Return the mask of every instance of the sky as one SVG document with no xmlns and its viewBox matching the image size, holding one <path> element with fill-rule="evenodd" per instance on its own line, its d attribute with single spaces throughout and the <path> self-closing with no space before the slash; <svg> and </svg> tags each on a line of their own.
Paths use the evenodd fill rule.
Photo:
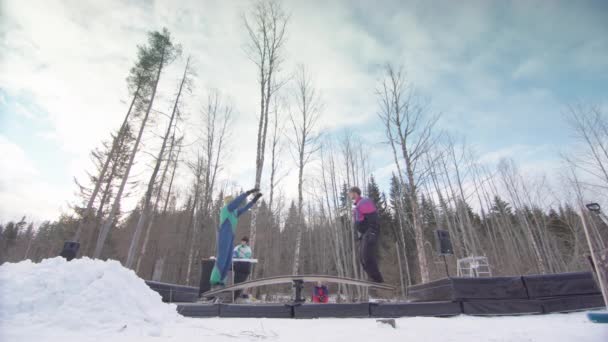
<svg viewBox="0 0 608 342">
<path fill-rule="evenodd" d="M 554 173 L 560 168 L 560 154 L 575 143 L 562 115 L 567 105 L 579 102 L 607 105 L 608 57 L 608 1 L 312 1 L 281 1 L 290 18 L 282 75 L 289 75 L 299 63 L 306 65 L 323 100 L 322 131 L 335 136 L 348 130 L 370 145 L 374 172 L 385 181 L 393 163 L 383 141 L 375 91 L 387 61 L 404 67 L 408 80 L 434 113 L 441 113 L 440 127 L 472 147 L 481 160 L 494 164 L 502 158 L 513 158 L 525 171 Z M 244 50 L 247 39 L 241 16 L 251 7 L 251 1 L 176 1 L 0 0 L 0 212 L 0 222 L 26 217 L 36 220 L 54 219 L 76 201 L 74 178 L 82 180 L 93 167 L 88 154 L 119 127 L 129 102 L 125 79 L 136 55 L 136 45 L 145 43 L 147 31 L 168 28 L 187 56 L 192 56 L 197 75 L 192 93 L 186 96 L 184 112 L 188 117 L 185 127 L 190 154 L 196 151 L 197 119 L 208 89 L 218 89 L 235 108 L 234 130 L 222 180 L 236 187 L 247 187 L 254 182 L 256 118 L 259 103 L 255 67 Z M 183 57 L 172 64 L 162 75 L 156 110 L 167 112 L 185 62 Z M 159 116 L 145 138 L 142 150 L 153 154 L 166 122 Z M 142 156 L 131 177 L 143 182 L 150 166 Z M 295 172 L 290 172 L 283 185 L 287 197 L 295 193 Z M 294 168 L 290 157 L 282 159 L 286 172 Z M 189 171 L 182 167 L 179 179 L 185 186 Z"/>
</svg>

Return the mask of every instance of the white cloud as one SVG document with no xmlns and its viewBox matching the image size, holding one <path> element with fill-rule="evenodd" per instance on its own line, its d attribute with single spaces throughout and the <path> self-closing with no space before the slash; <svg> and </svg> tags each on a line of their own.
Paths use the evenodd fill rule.
<svg viewBox="0 0 608 342">
<path fill-rule="evenodd" d="M 513 73 L 513 77 L 516 79 L 520 79 L 532 77 L 543 71 L 544 67 L 543 62 L 537 59 L 528 59 L 522 63 L 517 67 Z"/>
<path fill-rule="evenodd" d="M 387 61 L 404 64 L 410 81 L 420 89 L 422 96 L 431 97 L 434 110 L 445 112 L 441 127 L 475 137 L 468 141 L 485 146 L 492 139 L 498 139 L 506 127 L 543 127 L 542 117 L 556 108 L 557 101 L 550 88 L 509 89 L 512 78 L 533 78 L 555 68 L 562 59 L 546 58 L 548 54 L 570 57 L 562 50 L 563 38 L 570 46 L 594 26 L 595 21 L 567 27 L 563 36 L 554 32 L 555 22 L 571 22 L 574 17 L 557 6 L 546 5 L 530 10 L 530 6 L 513 5 L 507 22 L 497 21 L 494 7 L 488 1 L 449 6 L 443 12 L 424 2 L 395 2 L 383 7 L 373 3 L 286 1 L 285 8 L 292 13 L 283 75 L 287 76 L 297 63 L 306 63 L 315 80 L 324 100 L 323 128 L 335 132 L 344 127 L 355 129 L 372 144 L 383 140 L 377 130 L 375 89 L 381 67 Z M 117 0 L 99 1 L 68 1 L 51 0 L 37 2 L 35 12 L 30 1 L 4 2 L 0 32 L 5 38 L 0 44 L 0 84 L 10 99 L 20 99 L 25 114 L 31 103 L 44 112 L 35 118 L 50 123 L 49 130 L 36 134 L 57 142 L 70 161 L 65 178 L 52 184 L 69 184 L 73 176 L 84 177 L 83 170 L 91 166 L 87 153 L 119 126 L 129 101 L 124 81 L 136 54 L 136 45 L 145 43 L 145 32 L 166 26 L 192 57 L 198 74 L 193 95 L 187 97 L 183 110 L 190 118 L 183 125 L 189 147 L 183 153 L 186 159 L 195 155 L 199 108 L 208 87 L 217 88 L 234 100 L 236 115 L 230 156 L 225 161 L 223 180 L 247 186 L 253 182 L 258 97 L 255 68 L 243 50 L 246 36 L 240 15 L 250 2 L 216 1 L 157 1 L 143 3 Z M 183 59 L 176 62 L 163 73 L 156 109 L 167 113 L 184 63 Z M 594 27 L 593 38 L 576 55 L 575 63 L 605 66 L 599 59 L 608 48 L 603 30 Z M 146 181 L 150 157 L 141 153 L 133 173 L 135 179 Z M 150 131 L 145 137 L 144 151 L 155 154 L 158 141 Z M 187 167 L 181 166 L 178 184 L 185 187 L 191 175 Z M 493 155 L 510 155 L 499 147 L 511 144 L 511 154 L 519 152 L 506 137 Z M 288 196 L 294 192 L 293 172 L 284 182 Z M 285 171 L 294 167 L 287 150 L 282 160 Z M 150 126 L 158 133 L 166 126 L 162 117 Z M 390 153 L 374 161 L 378 166 L 390 163 Z M 548 22 L 537 18 L 543 10 L 551 11 Z M 378 174 L 389 174 L 388 168 L 379 167 Z M 543 38 L 549 48 L 543 52 Z"/>
<path fill-rule="evenodd" d="M 30 219 L 37 220 L 56 218 L 60 209 L 65 209 L 65 199 L 69 198 L 69 193 L 53 184 L 44 180 L 44 175 L 27 156 L 25 152 L 18 146 L 0 134 L 0 153 L 3 157 L 2 171 L 0 175 L 0 222 L 19 219 L 25 215 Z"/>
</svg>

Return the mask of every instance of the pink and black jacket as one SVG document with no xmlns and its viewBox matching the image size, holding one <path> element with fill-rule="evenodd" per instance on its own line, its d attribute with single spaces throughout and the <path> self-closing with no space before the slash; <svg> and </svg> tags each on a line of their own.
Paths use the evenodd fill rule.
<svg viewBox="0 0 608 342">
<path fill-rule="evenodd" d="M 354 204 L 353 212 L 353 216 L 355 227 L 360 234 L 364 234 L 368 231 L 378 231 L 379 227 L 379 218 L 376 207 L 373 201 L 368 198 L 360 197 Z"/>
</svg>

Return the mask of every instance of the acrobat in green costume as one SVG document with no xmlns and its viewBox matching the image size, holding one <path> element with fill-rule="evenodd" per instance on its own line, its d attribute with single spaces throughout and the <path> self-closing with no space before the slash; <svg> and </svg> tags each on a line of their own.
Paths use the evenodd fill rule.
<svg viewBox="0 0 608 342">
<path fill-rule="evenodd" d="M 252 207 L 262 195 L 257 189 L 252 189 L 240 195 L 234 199 L 228 198 L 224 199 L 226 204 L 221 210 L 220 215 L 220 225 L 218 233 L 217 246 L 217 255 L 215 264 L 210 277 L 210 284 L 213 286 L 224 285 L 226 276 L 231 267 L 233 250 L 234 238 L 239 216 L 240 216 Z M 239 207 L 247 198 L 247 196 L 256 193 L 255 197 L 246 205 L 240 209 Z"/>
</svg>

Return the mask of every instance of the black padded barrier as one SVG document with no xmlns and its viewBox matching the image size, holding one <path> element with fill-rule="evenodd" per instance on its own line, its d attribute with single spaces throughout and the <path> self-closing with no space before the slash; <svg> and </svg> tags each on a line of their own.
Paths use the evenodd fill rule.
<svg viewBox="0 0 608 342">
<path fill-rule="evenodd" d="M 198 298 L 199 287 L 193 287 L 166 283 L 151 281 L 146 281 L 146 284 L 153 290 L 160 294 L 162 298 L 163 302 L 197 302 Z"/>
<path fill-rule="evenodd" d="M 535 300 L 517 300 L 510 299 L 506 300 L 474 300 L 462 302 L 463 313 L 469 315 L 491 316 L 504 315 L 516 315 L 539 314 L 543 314 L 543 308 L 540 302 Z"/>
<path fill-rule="evenodd" d="M 370 303 L 350 303 L 340 304 L 328 303 L 326 304 L 304 304 L 294 305 L 293 310 L 294 314 L 294 318 L 301 318 L 305 319 L 312 318 L 366 318 L 370 316 Z"/>
<path fill-rule="evenodd" d="M 458 302 L 429 302 L 427 303 L 374 303 L 370 304 L 370 311 L 371 317 L 382 318 L 416 317 L 419 316 L 446 317 L 458 315 L 462 313 L 461 304 Z"/>
<path fill-rule="evenodd" d="M 245 318 L 293 318 L 293 309 L 291 305 L 279 304 L 219 304 L 219 316 L 222 317 Z"/>
<path fill-rule="evenodd" d="M 146 281 L 149 287 L 159 293 L 165 302 L 178 302 L 178 312 L 185 316 L 194 317 L 291 318 L 360 318 L 367 317 L 390 318 L 421 316 L 451 316 L 460 314 L 493 316 L 498 315 L 518 315 L 578 311 L 604 307 L 604 302 L 592 274 L 588 272 L 576 272 L 571 273 L 514 277 L 471 278 L 447 278 L 409 288 L 409 303 L 375 303 L 321 304 L 207 304 L 197 303 L 199 288 L 151 281 Z"/>
<path fill-rule="evenodd" d="M 187 303 L 177 304 L 177 309 L 178 313 L 184 316 L 189 317 L 219 317 L 219 304 L 209 304 Z"/>
<path fill-rule="evenodd" d="M 408 290 L 408 297 L 411 301 L 418 302 L 447 301 L 463 301 L 475 299 L 528 299 L 527 292 L 521 277 L 502 277 L 480 278 L 466 278 L 454 277 L 452 278 L 446 278 L 436 281 L 424 284 L 412 286 Z"/>
<path fill-rule="evenodd" d="M 597 295 L 574 296 L 566 297 L 561 297 L 549 298 L 540 300 L 544 313 L 568 312 L 601 308 L 605 308 L 605 305 L 602 294 Z"/>
<path fill-rule="evenodd" d="M 444 278 L 442 279 L 423 284 L 415 285 L 408 287 L 408 299 L 415 302 L 421 301 L 421 302 L 444 301 L 451 301 L 453 292 L 452 283 L 450 278 Z"/>
<path fill-rule="evenodd" d="M 600 290 L 597 286 L 592 274 L 589 272 L 573 272 L 571 273 L 552 274 L 540 275 L 530 275 L 522 277 L 528 292 L 529 298 L 534 299 L 540 298 L 564 296 L 583 295 L 591 295 L 600 294 Z"/>
<path fill-rule="evenodd" d="M 490 278 L 452 278 L 453 290 L 453 300 L 488 299 L 527 299 L 528 295 L 521 277 L 494 277 Z"/>
</svg>

